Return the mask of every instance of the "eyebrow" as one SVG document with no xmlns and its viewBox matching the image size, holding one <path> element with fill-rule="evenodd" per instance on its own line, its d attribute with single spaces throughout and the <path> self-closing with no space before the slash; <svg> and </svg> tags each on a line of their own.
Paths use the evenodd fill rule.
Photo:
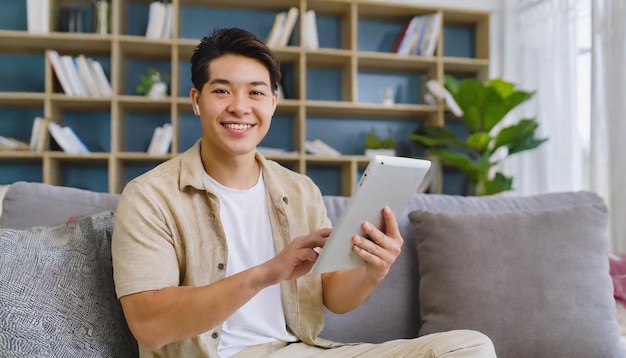
<svg viewBox="0 0 626 358">
<path fill-rule="evenodd" d="M 220 78 L 215 78 L 209 83 L 210 85 L 217 84 L 221 84 L 230 85 L 231 83 L 229 80 Z M 247 84 L 254 86 L 265 86 L 269 88 L 270 86 L 264 81 L 252 81 Z"/>
</svg>

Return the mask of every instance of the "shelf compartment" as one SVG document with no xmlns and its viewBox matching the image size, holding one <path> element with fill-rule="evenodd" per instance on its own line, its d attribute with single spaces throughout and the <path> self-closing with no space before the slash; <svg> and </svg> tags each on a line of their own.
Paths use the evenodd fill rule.
<svg viewBox="0 0 626 358">
<path fill-rule="evenodd" d="M 17 181 L 43 182 L 42 161 L 41 153 L 35 153 L 26 151 L 14 152 L 0 151 L 0 180 L 0 185 L 6 185 L 11 184 Z"/>
<path fill-rule="evenodd" d="M 396 143 L 397 156 L 408 156 L 412 155 L 410 146 L 411 142 L 409 135 L 419 126 L 418 122 L 402 120 L 381 118 L 373 118 L 366 121 L 358 117 L 340 118 L 332 116 L 325 117 L 317 116 L 313 117 L 309 115 L 306 126 L 307 140 L 312 140 L 319 139 L 337 150 L 344 156 L 362 156 L 365 149 L 365 137 L 372 129 L 380 138 L 393 133 Z M 332 126 L 332 130 L 328 129 Z"/>
</svg>

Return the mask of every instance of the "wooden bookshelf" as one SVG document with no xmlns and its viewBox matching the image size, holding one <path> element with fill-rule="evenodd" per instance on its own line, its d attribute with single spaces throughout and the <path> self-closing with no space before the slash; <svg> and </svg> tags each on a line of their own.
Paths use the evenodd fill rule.
<svg viewBox="0 0 626 358">
<path fill-rule="evenodd" d="M 34 74 L 25 74 L 30 85 L 25 89 L 13 82 L 0 86 L 0 135 L 10 136 L 28 142 L 33 119 L 37 115 L 49 117 L 57 123 L 71 126 L 92 151 L 88 154 L 72 155 L 56 150 L 48 150 L 42 153 L 0 151 L 0 185 L 18 180 L 39 181 L 50 184 L 78 186 L 93 190 L 119 193 L 131 178 L 186 150 L 199 136 L 199 123 L 193 115 L 188 94 L 191 85 L 189 59 L 201 36 L 209 33 L 213 28 L 202 29 L 205 23 L 245 28 L 265 39 L 269 33 L 275 14 L 295 6 L 300 10 L 299 20 L 309 8 L 316 11 L 321 48 L 312 51 L 301 46 L 304 31 L 300 20 L 288 46 L 274 50 L 282 62 L 288 97 L 279 103 L 270 133 L 261 145 L 278 147 L 294 153 L 274 154 L 267 156 L 294 170 L 311 176 L 325 194 L 350 195 L 369 158 L 362 156 L 362 137 L 373 127 L 390 126 L 402 145 L 398 155 L 411 155 L 408 133 L 419 124 L 442 126 L 449 122 L 442 103 L 432 106 L 423 103 L 424 81 L 431 78 L 442 81 L 444 74 L 486 78 L 489 65 L 489 13 L 363 0 L 232 0 L 173 0 L 173 35 L 171 39 L 147 39 L 144 35 L 148 17 L 149 1 L 112 0 L 111 33 L 104 35 L 89 33 L 65 33 L 55 31 L 60 2 L 51 1 L 51 31 L 46 34 L 30 34 L 24 28 L 0 29 L 0 66 L 19 67 L 23 58 L 36 64 Z M 71 97 L 63 94 L 50 64 L 45 57 L 45 49 L 53 49 L 64 55 L 83 55 L 102 60 L 114 93 L 110 98 Z M 443 21 L 434 56 L 400 55 L 391 52 L 391 44 L 411 16 L 441 12 Z M 139 74 L 149 67 L 158 67 L 170 73 L 170 97 L 155 100 L 134 94 Z M 170 154 L 163 156 L 145 154 L 154 127 L 170 121 L 175 131 Z M 338 157 L 323 157 L 307 154 L 304 149 L 304 140 L 320 138 L 346 155 Z M 391 107 L 379 103 L 379 83 L 402 83 L 397 93 L 400 99 Z"/>
</svg>

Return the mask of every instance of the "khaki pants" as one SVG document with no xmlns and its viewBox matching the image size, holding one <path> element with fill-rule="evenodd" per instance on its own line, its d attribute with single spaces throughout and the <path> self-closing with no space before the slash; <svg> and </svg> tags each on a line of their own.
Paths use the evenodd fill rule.
<svg viewBox="0 0 626 358">
<path fill-rule="evenodd" d="M 449 358 L 484 357 L 496 357 L 495 349 L 490 339 L 482 333 L 468 330 L 456 330 L 447 332 L 432 334 L 413 339 L 394 340 L 379 344 L 362 343 L 362 344 L 342 346 L 330 349 L 312 346 L 302 343 L 294 343 L 290 344 L 283 342 L 268 343 L 250 347 L 232 357 L 237 358 L 269 357 L 274 358 L 291 358 L 295 357 L 302 358 L 309 357 L 338 358 L 359 357 L 368 358 L 407 357 L 430 358 L 440 357 Z"/>
</svg>

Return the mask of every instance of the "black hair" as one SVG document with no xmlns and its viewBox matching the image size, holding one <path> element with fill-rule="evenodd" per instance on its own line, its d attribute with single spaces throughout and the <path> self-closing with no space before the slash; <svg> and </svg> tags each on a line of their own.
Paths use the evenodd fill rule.
<svg viewBox="0 0 626 358">
<path fill-rule="evenodd" d="M 239 28 L 219 28 L 214 30 L 209 36 L 205 36 L 194 50 L 191 60 L 191 79 L 194 87 L 200 92 L 209 78 L 209 65 L 211 61 L 222 56 L 229 54 L 239 55 L 260 61 L 268 70 L 270 78 L 270 84 L 273 92 L 275 92 L 281 76 L 279 60 L 263 41 L 250 32 Z"/>
</svg>

